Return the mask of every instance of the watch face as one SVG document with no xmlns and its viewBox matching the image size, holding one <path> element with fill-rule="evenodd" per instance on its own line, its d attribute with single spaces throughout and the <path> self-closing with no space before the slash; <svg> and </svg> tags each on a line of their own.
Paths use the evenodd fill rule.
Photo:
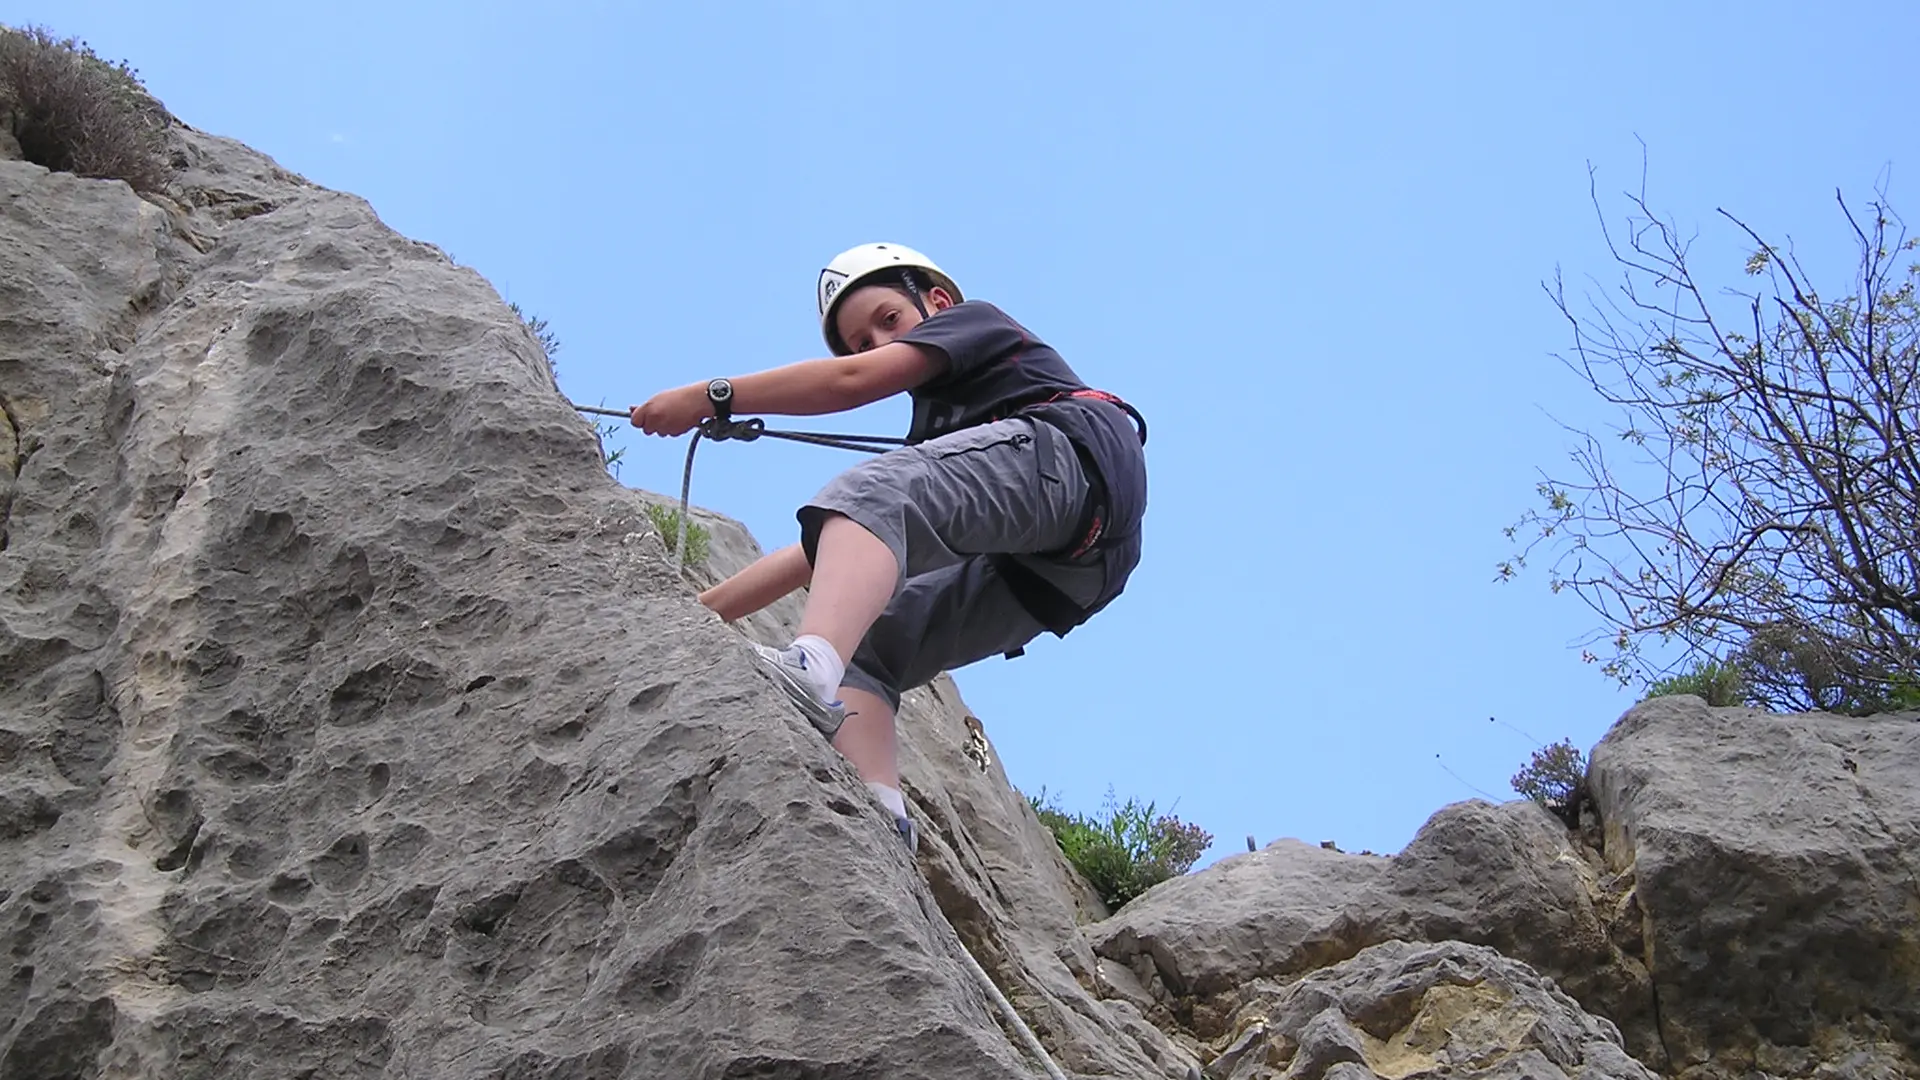
<svg viewBox="0 0 1920 1080">
<path fill-rule="evenodd" d="M 717 400 L 725 400 L 731 397 L 732 390 L 730 382 L 725 379 L 714 379 L 708 385 L 708 393 L 711 398 Z"/>
</svg>

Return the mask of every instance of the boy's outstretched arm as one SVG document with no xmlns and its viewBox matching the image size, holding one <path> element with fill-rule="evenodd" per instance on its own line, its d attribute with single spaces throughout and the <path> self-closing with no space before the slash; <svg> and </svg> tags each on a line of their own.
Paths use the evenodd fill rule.
<svg viewBox="0 0 1920 1080">
<path fill-rule="evenodd" d="M 753 614 L 808 583 L 811 576 L 811 569 L 800 546 L 795 544 L 766 555 L 734 575 L 700 594 L 699 601 L 714 611 L 725 621 L 731 622 Z"/>
<path fill-rule="evenodd" d="M 913 388 L 940 373 L 946 361 L 940 355 L 906 342 L 893 342 L 856 355 L 802 361 L 730 380 L 733 386 L 733 411 L 739 414 L 817 415 L 853 409 Z M 631 424 L 652 435 L 679 436 L 712 414 L 705 381 L 663 391 L 630 411 Z"/>
</svg>

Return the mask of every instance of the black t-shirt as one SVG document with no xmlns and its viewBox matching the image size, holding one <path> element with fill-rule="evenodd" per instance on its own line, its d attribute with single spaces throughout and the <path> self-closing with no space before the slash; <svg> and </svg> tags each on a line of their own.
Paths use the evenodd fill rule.
<svg viewBox="0 0 1920 1080">
<path fill-rule="evenodd" d="M 1060 355 L 992 304 L 975 299 L 932 314 L 900 339 L 936 352 L 948 361 L 944 372 L 912 390 L 913 416 L 907 440 L 915 443 L 1020 412 L 1060 428 L 1091 459 L 1108 491 L 1108 536 L 1136 540 L 1146 501 L 1145 461 L 1138 433 L 1125 411 L 1107 401 L 1069 398 L 1048 402 L 1057 395 L 1088 388 Z"/>
</svg>

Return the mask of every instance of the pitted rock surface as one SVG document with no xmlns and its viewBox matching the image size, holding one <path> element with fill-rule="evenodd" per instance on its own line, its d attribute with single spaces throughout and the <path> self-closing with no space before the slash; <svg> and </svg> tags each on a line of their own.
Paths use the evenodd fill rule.
<svg viewBox="0 0 1920 1080">
<path fill-rule="evenodd" d="M 1463 1080 L 1651 1080 L 1655 1075 L 1627 1054 L 1612 1023 L 1592 1018 L 1550 980 L 1489 948 L 1454 942 L 1434 945 L 1392 942 L 1367 948 L 1350 959 L 1312 973 L 1293 983 L 1256 985 L 1233 1021 L 1242 1034 L 1230 1051 L 1211 1062 L 1204 1073 L 1208 1080 L 1340 1080 L 1440 1078 Z"/>
<path fill-rule="evenodd" d="M 1920 718 L 1912 715 L 1858 719 L 1825 715 L 1772 715 L 1742 708 L 1712 708 L 1696 697 L 1666 697 L 1638 704 L 1592 752 L 1591 785 L 1604 828 L 1606 861 L 1632 888 L 1647 927 L 1646 948 L 1658 993 L 1663 1040 L 1676 1066 L 1709 1069 L 1722 1059 L 1748 1060 L 1772 1075 L 1805 1076 L 1846 1061 L 1860 1075 L 1920 1075 L 1920 776 Z"/>
<path fill-rule="evenodd" d="M 1405 850 L 1392 857 L 1348 854 L 1289 839 L 1222 860 L 1199 873 L 1162 884 L 1092 930 L 1095 948 L 1110 967 L 1126 970 L 1149 994 L 1142 1006 L 1168 1024 L 1180 1023 L 1203 1039 L 1217 1038 L 1249 979 L 1296 977 L 1387 941 L 1460 941 L 1490 946 L 1552 974 L 1593 1009 L 1617 1018 L 1648 1046 L 1657 1046 L 1643 970 L 1617 939 L 1617 920 L 1592 853 L 1584 851 L 1558 820 L 1528 801 L 1493 806 L 1477 800 L 1448 806 L 1434 815 Z"/>
<path fill-rule="evenodd" d="M 1911 715 L 1860 719 L 1709 708 L 1695 697 L 1649 699 L 1628 712 L 1593 752 L 1590 819 L 1600 824 L 1577 836 L 1532 803 L 1461 803 L 1439 811 L 1404 852 L 1390 858 L 1350 855 L 1284 840 L 1157 887 L 1089 931 L 1112 989 L 1203 1059 L 1231 1055 L 1243 1034 L 1233 1026 L 1249 998 L 1386 942 L 1471 942 L 1523 961 L 1622 1032 L 1624 1045 L 1641 1061 L 1688 1080 L 1920 1076 L 1920 929 L 1920 726 Z"/>
</svg>

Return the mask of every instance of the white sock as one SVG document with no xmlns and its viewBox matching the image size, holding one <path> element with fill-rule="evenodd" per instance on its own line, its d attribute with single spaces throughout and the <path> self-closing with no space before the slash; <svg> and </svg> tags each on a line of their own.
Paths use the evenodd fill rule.
<svg viewBox="0 0 1920 1080">
<path fill-rule="evenodd" d="M 845 673 L 845 661 L 839 657 L 832 645 L 823 638 L 816 635 L 802 635 L 794 640 L 793 647 L 799 648 L 806 657 L 806 668 L 821 701 L 830 703 L 837 700 L 839 686 Z"/>
<path fill-rule="evenodd" d="M 907 816 L 906 806 L 903 794 L 899 789 L 875 782 L 867 782 L 867 786 L 894 814 L 898 818 Z"/>
</svg>

